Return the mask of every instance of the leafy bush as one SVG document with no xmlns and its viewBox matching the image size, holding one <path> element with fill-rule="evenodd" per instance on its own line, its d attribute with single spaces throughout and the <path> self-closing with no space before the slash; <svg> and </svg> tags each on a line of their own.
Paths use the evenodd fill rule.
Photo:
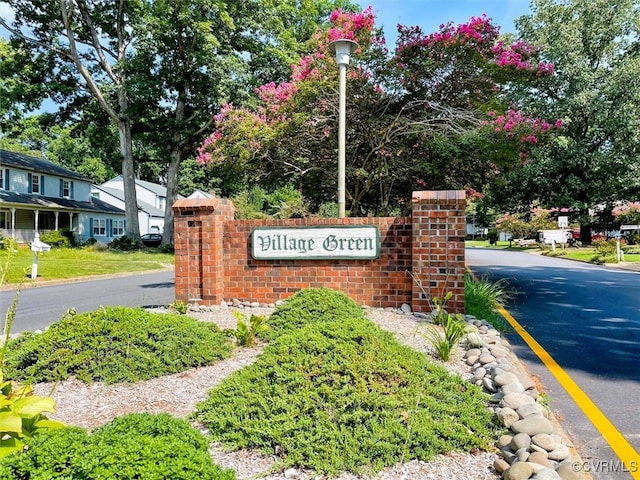
<svg viewBox="0 0 640 480">
<path fill-rule="evenodd" d="M 255 345 L 255 342 L 258 335 L 268 330 L 265 317 L 253 314 L 251 314 L 248 321 L 243 313 L 236 310 L 233 313 L 237 320 L 237 328 L 225 330 L 225 332 L 235 337 L 240 346 L 251 347 Z"/>
<path fill-rule="evenodd" d="M 309 324 L 321 321 L 328 321 L 339 318 L 364 318 L 364 313 L 361 307 L 355 303 L 352 299 L 342 292 L 323 287 L 319 288 L 309 288 L 301 290 L 276 307 L 269 318 L 270 330 L 264 333 L 265 339 L 269 340 L 274 338 L 282 332 L 293 331 Z"/>
<path fill-rule="evenodd" d="M 44 381 L 55 381 L 74 375 L 83 382 L 101 381 L 108 384 L 120 382 L 133 382 L 179 372 L 198 366 L 209 365 L 229 355 L 231 347 L 227 337 L 215 324 L 200 322 L 188 317 L 179 315 L 150 313 L 144 310 L 124 307 L 109 307 L 78 315 L 69 315 L 54 324 L 43 334 L 26 334 L 10 342 L 6 359 L 6 371 L 9 378 L 39 382 Z"/>
<path fill-rule="evenodd" d="M 392 334 L 384 331 L 365 318 L 342 318 L 331 321 L 318 321 L 288 334 L 284 334 L 269 345 L 255 363 L 235 373 L 210 392 L 208 399 L 199 406 L 194 418 L 205 423 L 214 439 L 234 448 L 258 448 L 266 454 L 280 454 L 284 466 L 295 465 L 330 474 L 346 471 L 372 473 L 402 460 L 417 459 L 428 460 L 437 454 L 453 450 L 471 450 L 488 448 L 498 433 L 492 429 L 492 416 L 486 405 L 486 397 L 477 386 L 466 384 L 459 376 L 450 375 L 447 370 L 428 361 L 424 355 L 398 343 Z"/>
<path fill-rule="evenodd" d="M 68 236 L 64 235 L 62 231 L 52 230 L 54 231 L 45 232 L 39 235 L 40 241 L 48 244 L 54 248 L 69 248 L 73 246 L 72 242 Z"/>
<path fill-rule="evenodd" d="M 236 477 L 230 469 L 224 471 L 214 464 L 207 450 L 208 444 L 204 436 L 185 421 L 166 414 L 155 415 L 144 413 L 117 418 L 88 435 L 85 430 L 78 428 L 66 428 L 37 436 L 31 441 L 27 452 L 6 458 L 0 462 L 0 477 L 4 479 L 30 479 L 43 478 L 78 479 L 130 479 L 151 480 L 174 479 L 191 480 L 195 478 L 209 480 L 232 480 Z"/>
<path fill-rule="evenodd" d="M 496 244 L 499 238 L 499 234 L 497 230 L 493 229 L 492 229 L 488 231 L 487 238 L 489 242 L 490 246 Z"/>
<path fill-rule="evenodd" d="M 635 231 L 630 233 L 626 235 L 627 243 L 630 245 L 640 245 L 640 231 Z"/>
<path fill-rule="evenodd" d="M 111 241 L 108 245 L 110 249 L 122 251 L 128 251 L 137 250 L 139 247 L 137 241 L 125 235 Z"/>
</svg>

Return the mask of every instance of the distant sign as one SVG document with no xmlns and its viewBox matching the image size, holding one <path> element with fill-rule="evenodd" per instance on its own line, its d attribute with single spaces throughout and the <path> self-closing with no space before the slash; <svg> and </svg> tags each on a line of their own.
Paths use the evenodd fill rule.
<svg viewBox="0 0 640 480">
<path fill-rule="evenodd" d="M 380 249 L 379 244 L 379 229 L 375 226 L 321 226 L 317 227 L 258 227 L 252 230 L 251 237 L 251 254 L 254 259 L 372 259 L 378 258 Z"/>
<path fill-rule="evenodd" d="M 569 221 L 568 216 L 558 216 L 558 227 L 561 228 L 568 228 L 569 224 Z"/>
</svg>

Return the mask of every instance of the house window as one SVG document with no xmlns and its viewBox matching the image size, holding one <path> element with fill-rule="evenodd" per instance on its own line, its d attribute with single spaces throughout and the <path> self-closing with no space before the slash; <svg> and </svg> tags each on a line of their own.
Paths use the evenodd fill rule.
<svg viewBox="0 0 640 480">
<path fill-rule="evenodd" d="M 4 174 L 4 169 L 1 169 L 0 167 L 0 189 L 5 189 Z"/>
<path fill-rule="evenodd" d="M 124 220 L 113 220 L 112 227 L 112 236 L 120 236 L 124 235 Z"/>
<path fill-rule="evenodd" d="M 31 192 L 34 193 L 40 193 L 40 177 L 37 175 L 32 175 L 31 178 L 31 183 L 32 181 L 31 188 Z"/>
<path fill-rule="evenodd" d="M 165 209 L 166 199 L 165 197 L 157 197 L 158 205 L 158 209 L 163 210 Z"/>
<path fill-rule="evenodd" d="M 66 180 L 63 180 L 62 185 L 62 196 L 66 198 L 68 198 L 71 196 L 70 193 L 70 182 Z"/>
<path fill-rule="evenodd" d="M 105 236 L 106 234 L 106 220 L 104 219 L 94 219 L 93 222 L 93 236 Z"/>
</svg>

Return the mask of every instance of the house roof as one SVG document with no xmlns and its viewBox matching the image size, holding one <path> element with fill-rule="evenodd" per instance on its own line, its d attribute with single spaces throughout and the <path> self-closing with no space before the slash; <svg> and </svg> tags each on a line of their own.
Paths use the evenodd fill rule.
<svg viewBox="0 0 640 480">
<path fill-rule="evenodd" d="M 98 199 L 93 198 L 91 201 L 80 201 L 63 198 L 58 198 L 29 194 L 24 194 L 0 190 L 0 204 L 12 204 L 37 208 L 57 209 L 75 211 L 79 210 L 98 213 L 125 214 L 123 210 Z"/>
<path fill-rule="evenodd" d="M 44 159 L 28 155 L 22 154 L 0 149 L 0 166 L 8 166 L 26 170 L 74 179 L 89 182 L 91 182 L 91 179 Z"/>
<path fill-rule="evenodd" d="M 161 197 L 166 197 L 167 193 L 167 190 L 165 186 L 158 184 L 142 180 L 136 179 L 135 182 L 138 187 L 144 188 Z M 123 182 L 122 175 L 118 175 L 104 184 L 104 185 L 110 182 L 116 182 L 118 181 Z"/>
<path fill-rule="evenodd" d="M 151 216 L 164 218 L 165 212 L 162 210 L 143 201 L 138 199 L 137 201 L 138 205 L 138 208 Z M 124 195 L 123 191 L 115 188 L 109 187 L 92 185 L 93 190 L 100 190 L 123 202 L 125 201 Z"/>
</svg>

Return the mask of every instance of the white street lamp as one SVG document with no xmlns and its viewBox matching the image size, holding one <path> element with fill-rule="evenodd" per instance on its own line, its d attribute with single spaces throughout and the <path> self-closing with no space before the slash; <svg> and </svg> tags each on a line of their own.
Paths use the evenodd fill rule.
<svg viewBox="0 0 640 480">
<path fill-rule="evenodd" d="M 345 177 L 346 163 L 345 159 L 346 137 L 346 68 L 350 61 L 350 56 L 358 46 L 356 42 L 346 39 L 338 39 L 329 44 L 330 51 L 336 55 L 336 61 L 339 67 L 339 121 L 338 144 L 338 202 L 339 218 L 345 218 Z"/>
</svg>

